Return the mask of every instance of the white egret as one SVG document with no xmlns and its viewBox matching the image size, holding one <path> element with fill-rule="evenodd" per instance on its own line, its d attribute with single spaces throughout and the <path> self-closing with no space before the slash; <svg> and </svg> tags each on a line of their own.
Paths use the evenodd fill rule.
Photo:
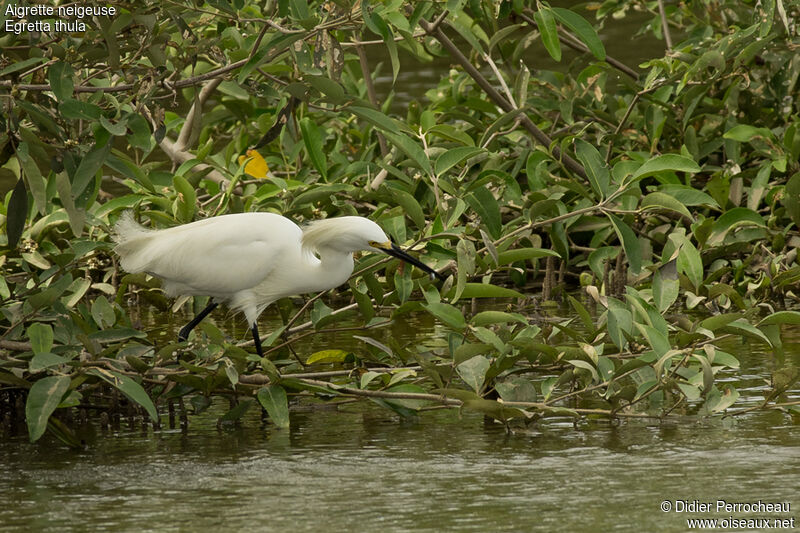
<svg viewBox="0 0 800 533">
<path fill-rule="evenodd" d="M 439 274 L 392 243 L 381 228 L 371 220 L 356 216 L 349 216 L 313 221 L 303 229 L 287 218 L 273 213 L 243 213 L 218 216 L 166 229 L 149 230 L 135 222 L 131 212 L 125 212 L 115 226 L 115 252 L 120 256 L 122 269 L 132 273 L 145 272 L 163 280 L 163 288 L 168 295 L 199 295 L 212 297 L 211 303 L 179 331 L 179 340 L 186 340 L 191 330 L 223 301 L 235 310 L 243 312 L 250 327 L 258 354 L 263 355 L 256 320 L 267 306 L 282 297 L 327 290 L 343 284 L 350 276 L 354 268 L 353 253 L 362 250 L 378 250 L 417 266 L 433 276 Z"/>
</svg>

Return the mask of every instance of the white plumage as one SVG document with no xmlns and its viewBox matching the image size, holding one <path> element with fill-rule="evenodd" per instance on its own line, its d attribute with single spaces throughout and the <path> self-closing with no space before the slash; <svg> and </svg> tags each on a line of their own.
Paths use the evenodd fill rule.
<svg viewBox="0 0 800 533">
<path fill-rule="evenodd" d="M 231 308 L 243 312 L 252 329 L 257 348 L 261 352 L 256 323 L 258 316 L 270 304 L 282 297 L 331 289 L 345 282 L 353 271 L 353 252 L 361 250 L 379 250 L 414 264 L 434 275 L 435 271 L 408 255 L 392 243 L 378 225 L 366 218 L 351 216 L 314 221 L 303 229 L 285 217 L 270 213 L 247 213 L 224 215 L 162 230 L 148 230 L 135 222 L 131 213 L 125 212 L 115 226 L 115 252 L 119 255 L 122 268 L 131 273 L 146 272 L 163 280 L 163 287 L 168 295 L 203 295 L 213 297 L 213 302 L 181 331 L 180 337 L 185 339 L 190 331 L 220 302 L 227 302 Z"/>
</svg>

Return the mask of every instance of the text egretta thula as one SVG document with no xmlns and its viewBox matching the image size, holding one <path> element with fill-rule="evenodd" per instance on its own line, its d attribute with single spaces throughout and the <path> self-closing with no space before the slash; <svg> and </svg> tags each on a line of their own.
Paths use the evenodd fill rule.
<svg viewBox="0 0 800 533">
<path fill-rule="evenodd" d="M 358 216 L 348 216 L 314 221 L 302 229 L 289 219 L 273 213 L 246 213 L 223 215 L 161 230 L 149 230 L 135 222 L 131 213 L 126 211 L 115 225 L 116 253 L 120 256 L 122 268 L 131 273 L 145 272 L 163 280 L 163 288 L 168 295 L 211 296 L 212 302 L 180 331 L 179 340 L 186 340 L 191 330 L 221 302 L 227 302 L 231 308 L 243 312 L 250 326 L 258 354 L 263 356 L 256 319 L 267 306 L 282 297 L 327 290 L 343 284 L 350 276 L 354 268 L 353 253 L 362 250 L 378 250 L 417 266 L 432 275 L 439 276 L 434 270 L 408 254 L 392 242 L 375 222 Z"/>
</svg>

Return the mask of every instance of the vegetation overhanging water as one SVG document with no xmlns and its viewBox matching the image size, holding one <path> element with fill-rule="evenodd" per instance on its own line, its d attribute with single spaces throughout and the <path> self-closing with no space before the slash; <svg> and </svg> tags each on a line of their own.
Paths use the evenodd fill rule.
<svg viewBox="0 0 800 533">
<path fill-rule="evenodd" d="M 798 356 L 796 348 L 800 178 L 798 6 L 795 2 L 603 2 L 585 10 L 540 2 L 357 3 L 285 2 L 262 4 L 243 0 L 235 7 L 215 1 L 198 10 L 192 2 L 138 3 L 82 35 L 3 34 L 0 68 L 0 178 L 14 185 L 2 201 L 0 333 L 4 527 L 76 527 L 77 507 L 95 501 L 92 516 L 99 529 L 134 529 L 126 506 L 144 501 L 158 527 L 173 517 L 175 529 L 218 524 L 252 525 L 267 504 L 273 522 L 258 529 L 314 529 L 308 499 L 323 502 L 330 525 L 346 529 L 355 522 L 397 530 L 439 530 L 438 519 L 464 529 L 620 529 L 620 514 L 654 532 L 688 527 L 657 503 L 725 498 L 789 501 L 797 484 Z M 257 357 L 224 314 L 202 324 L 187 344 L 174 341 L 174 330 L 147 322 L 151 306 L 174 321 L 172 307 L 153 278 L 121 272 L 111 251 L 110 227 L 126 209 L 156 228 L 229 212 L 274 211 L 299 222 L 356 213 L 376 220 L 397 243 L 415 246 L 448 280 L 441 285 L 376 255 L 360 257 L 349 286 L 307 300 L 280 300 L 269 316 L 264 359 Z M 607 28 L 635 16 L 637 34 L 665 46 L 637 66 L 609 52 L 626 37 Z M 393 84 L 417 64 L 437 57 L 450 67 L 393 104 Z M 595 494 L 572 516 L 563 503 L 575 494 Z M 241 509 L 243 501 L 258 509 L 220 520 L 218 507 Z M 177 498 L 175 510 L 150 497 L 163 487 Z M 639 510 L 608 497 L 616 489 L 643 505 Z M 182 306 L 191 315 L 208 303 L 197 297 Z M 374 45 L 386 49 L 381 71 L 375 71 Z M 781 483 L 773 484 L 764 472 L 780 472 Z M 197 501 L 215 504 L 198 516 Z M 437 496 L 419 499 L 421 486 Z M 502 297 L 499 307 L 479 304 Z"/>
</svg>

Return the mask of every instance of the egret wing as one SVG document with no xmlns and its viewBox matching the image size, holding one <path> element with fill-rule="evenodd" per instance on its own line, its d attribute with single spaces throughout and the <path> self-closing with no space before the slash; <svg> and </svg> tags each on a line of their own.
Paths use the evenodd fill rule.
<svg viewBox="0 0 800 533">
<path fill-rule="evenodd" d="M 165 289 L 172 294 L 189 294 L 219 296 L 228 296 L 236 292 L 251 288 L 269 276 L 274 269 L 279 268 L 283 259 L 293 255 L 292 250 L 299 249 L 302 232 L 299 227 L 284 217 L 262 213 L 253 213 L 217 217 L 152 233 L 147 252 L 150 257 L 145 270 L 150 273 L 165 280 Z"/>
</svg>

